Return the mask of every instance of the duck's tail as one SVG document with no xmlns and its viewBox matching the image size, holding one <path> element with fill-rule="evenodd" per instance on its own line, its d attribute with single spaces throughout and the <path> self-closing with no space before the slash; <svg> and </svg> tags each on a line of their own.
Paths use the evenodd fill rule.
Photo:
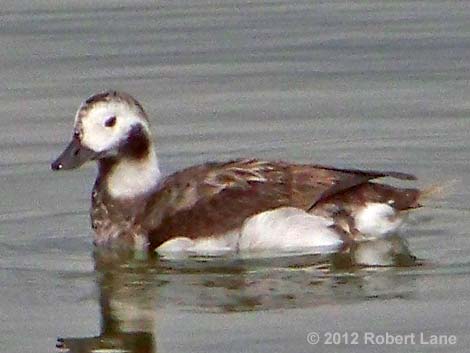
<svg viewBox="0 0 470 353">
<path fill-rule="evenodd" d="M 433 184 L 423 189 L 420 193 L 420 201 L 423 202 L 429 200 L 438 200 L 443 198 L 454 193 L 455 187 L 459 182 L 457 179 L 452 179 L 454 180 L 447 181 L 443 183 L 439 183 Z"/>
<path fill-rule="evenodd" d="M 348 198 L 353 202 L 358 199 L 365 203 L 369 202 L 382 203 L 388 204 L 398 211 L 410 210 L 422 207 L 427 201 L 432 200 L 441 199 L 452 193 L 457 182 L 457 180 L 452 180 L 444 183 L 437 183 L 421 189 L 415 188 L 401 188 L 379 183 L 369 182 L 348 191 L 352 195 Z"/>
</svg>

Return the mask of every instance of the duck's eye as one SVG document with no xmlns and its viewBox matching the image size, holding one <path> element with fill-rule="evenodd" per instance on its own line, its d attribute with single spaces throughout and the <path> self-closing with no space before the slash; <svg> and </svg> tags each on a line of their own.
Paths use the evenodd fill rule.
<svg viewBox="0 0 470 353">
<path fill-rule="evenodd" d="M 105 121 L 104 125 L 107 127 L 112 127 L 116 124 L 116 120 L 117 120 L 115 116 L 113 116 L 109 118 Z"/>
<path fill-rule="evenodd" d="M 80 139 L 80 135 L 79 131 L 75 130 L 73 133 L 73 138 L 76 139 Z"/>
</svg>

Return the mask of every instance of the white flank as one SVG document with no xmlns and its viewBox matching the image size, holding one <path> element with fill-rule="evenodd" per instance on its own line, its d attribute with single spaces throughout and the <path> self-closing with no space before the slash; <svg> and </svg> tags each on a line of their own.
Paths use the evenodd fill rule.
<svg viewBox="0 0 470 353">
<path fill-rule="evenodd" d="M 274 251 L 280 254 L 306 250 L 312 253 L 327 253 L 337 250 L 342 244 L 341 236 L 329 227 L 333 224 L 332 220 L 309 214 L 300 209 L 288 207 L 260 213 L 246 220 L 240 231 L 231 232 L 219 237 L 204 238 L 193 240 L 186 237 L 180 237 L 169 240 L 156 249 L 159 254 L 166 257 L 175 258 L 191 255 L 208 256 L 219 256 L 237 252 L 244 253 L 252 251 Z"/>
<path fill-rule="evenodd" d="M 183 256 L 193 255 L 202 256 L 221 256 L 236 252 L 238 247 L 239 231 L 235 231 L 225 234 L 224 236 L 218 237 L 204 238 L 195 240 L 185 237 L 178 237 L 167 241 L 158 247 L 156 250 L 159 254 L 167 258 L 177 258 Z"/>
<path fill-rule="evenodd" d="M 113 169 L 107 180 L 107 188 L 110 195 L 116 198 L 128 198 L 137 196 L 148 192 L 154 189 L 161 180 L 161 174 L 155 152 L 152 147 L 148 157 L 142 160 L 136 160 L 122 159 Z"/>
<path fill-rule="evenodd" d="M 309 249 L 313 252 L 325 253 L 336 250 L 342 243 L 341 236 L 329 227 L 333 224 L 332 220 L 314 215 L 309 214 L 301 209 L 289 207 L 282 207 L 274 210 L 263 212 L 248 219 L 242 228 L 239 244 L 239 251 L 256 250 L 264 250 L 295 251 Z"/>
<path fill-rule="evenodd" d="M 402 219 L 398 217 L 397 211 L 390 205 L 382 203 L 368 203 L 367 205 L 354 215 L 356 229 L 365 236 L 371 238 L 383 238 L 395 234 L 402 224 Z"/>
</svg>

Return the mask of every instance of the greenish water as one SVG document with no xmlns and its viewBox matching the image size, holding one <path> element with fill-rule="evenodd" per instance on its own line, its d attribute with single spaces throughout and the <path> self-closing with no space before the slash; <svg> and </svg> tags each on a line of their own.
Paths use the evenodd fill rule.
<svg viewBox="0 0 470 353">
<path fill-rule="evenodd" d="M 470 341 L 468 332 L 470 263 L 469 258 L 470 109 L 468 84 L 470 73 L 470 6 L 465 2 L 441 1 L 397 1 L 351 2 L 271 1 L 265 3 L 244 1 L 90 2 L 53 4 L 45 1 L 5 1 L 0 12 L 1 31 L 0 142 L 0 340 L 1 352 L 53 352 L 57 337 L 65 337 L 75 353 L 111 345 L 136 352 L 378 352 L 467 352 Z M 93 166 L 71 173 L 51 174 L 49 164 L 70 137 L 73 116 L 82 99 L 107 87 L 128 91 L 140 100 L 150 116 L 163 169 L 167 173 L 196 163 L 244 156 L 320 163 L 345 167 L 395 170 L 417 174 L 420 187 L 443 183 L 454 185 L 439 199 L 427 200 L 426 207 L 413 214 L 404 235 L 421 265 L 407 268 L 332 270 L 327 259 L 314 257 L 248 262 L 239 259 L 178 262 L 126 258 L 107 253 L 93 254 L 88 216 L 89 196 L 95 173 Z M 416 341 L 404 345 L 363 342 L 366 333 L 397 336 L 415 334 Z M 419 335 L 455 335 L 456 343 L 436 345 L 419 341 Z M 325 344 L 329 334 L 342 334 L 340 344 Z M 321 340 L 316 346 L 308 342 L 316 331 Z M 345 343 L 357 334 L 358 344 Z"/>
</svg>

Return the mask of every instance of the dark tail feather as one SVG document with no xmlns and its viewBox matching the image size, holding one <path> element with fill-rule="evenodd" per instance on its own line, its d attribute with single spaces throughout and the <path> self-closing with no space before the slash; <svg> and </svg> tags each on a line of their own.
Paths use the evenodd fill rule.
<svg viewBox="0 0 470 353">
<path fill-rule="evenodd" d="M 418 180 L 416 176 L 412 174 L 405 173 L 393 171 L 377 171 L 371 170 L 349 169 L 345 169 L 332 167 L 328 166 L 318 165 L 315 167 L 328 170 L 349 173 L 366 176 L 370 179 L 386 177 L 396 178 L 396 179 L 413 181 L 414 180 Z"/>
<path fill-rule="evenodd" d="M 403 180 L 408 180 L 410 181 L 417 180 L 417 177 L 414 175 L 406 173 L 399 172 L 395 172 L 391 171 L 393 172 L 383 172 L 383 177 L 390 177 Z"/>
<path fill-rule="evenodd" d="M 406 173 L 391 171 L 362 171 L 363 174 L 369 176 L 371 180 L 372 179 L 385 177 L 389 177 L 397 179 L 404 180 L 412 181 L 417 180 L 417 177 L 414 175 Z M 357 173 L 362 173 L 358 169 Z"/>
</svg>

